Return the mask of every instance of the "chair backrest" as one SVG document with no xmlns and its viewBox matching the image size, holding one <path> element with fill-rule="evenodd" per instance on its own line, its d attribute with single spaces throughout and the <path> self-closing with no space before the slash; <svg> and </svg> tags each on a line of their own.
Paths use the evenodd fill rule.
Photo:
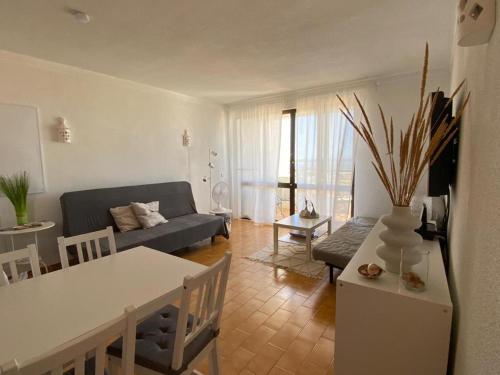
<svg viewBox="0 0 500 375">
<path fill-rule="evenodd" d="M 94 252 L 97 259 L 103 256 L 100 243 L 100 239 L 107 238 L 110 254 L 116 254 L 116 245 L 112 226 L 108 226 L 106 229 L 69 237 L 57 237 L 61 263 L 62 267 L 65 268 L 69 266 L 67 251 L 67 247 L 72 246 L 76 246 L 79 263 L 83 263 L 86 260 L 94 260 Z M 86 254 L 86 259 L 84 253 L 84 249 Z M 94 246 L 91 246 L 93 242 Z"/>
<path fill-rule="evenodd" d="M 104 375 L 107 346 L 114 340 L 121 336 L 123 337 L 122 375 L 134 375 L 134 369 L 135 345 L 136 325 L 136 309 L 132 306 L 125 308 L 125 314 L 110 322 L 85 334 L 38 358 L 29 361 L 25 363 L 18 363 L 15 359 L 1 366 L 0 371 L 1 375 L 39 375 L 43 374 L 62 375 L 64 371 L 74 368 L 74 375 L 84 375 L 86 359 L 93 356 L 95 365 L 95 375 Z"/>
<path fill-rule="evenodd" d="M 37 250 L 35 244 L 31 244 L 26 248 L 12 251 L 0 254 L 0 272 L 4 273 L 3 272 L 3 268 L 4 264 L 8 264 L 10 269 L 11 281 L 15 282 L 19 281 L 19 274 L 17 268 L 17 261 L 22 260 L 29 259 L 33 276 L 34 277 L 40 276 L 41 273 L 40 268 Z M 9 283 L 3 276 L 5 275 L 0 275 L 0 285 L 7 283 Z"/>
<path fill-rule="evenodd" d="M 172 369 L 177 370 L 182 366 L 184 351 L 187 345 L 195 339 L 203 330 L 209 326 L 215 331 L 219 330 L 231 259 L 231 252 L 226 252 L 223 258 L 206 270 L 193 277 L 189 276 L 184 278 L 183 289 L 178 317 L 172 364 Z M 193 319 L 190 331 L 188 331 L 188 322 L 190 312 L 193 316 Z M 193 301 L 194 310 L 190 308 Z"/>
<path fill-rule="evenodd" d="M 0 272 L 0 287 L 9 285 L 10 284 L 8 278 L 6 274 L 2 269 Z"/>
</svg>

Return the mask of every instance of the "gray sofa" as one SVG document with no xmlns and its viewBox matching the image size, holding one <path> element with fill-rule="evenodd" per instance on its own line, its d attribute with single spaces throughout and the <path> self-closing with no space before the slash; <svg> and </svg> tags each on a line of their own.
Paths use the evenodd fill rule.
<svg viewBox="0 0 500 375">
<path fill-rule="evenodd" d="M 218 216 L 197 213 L 191 187 L 188 182 L 170 182 L 153 184 L 88 190 L 64 193 L 60 198 L 63 218 L 63 230 L 64 236 L 71 236 L 99 230 L 112 225 L 115 229 L 116 246 L 119 251 L 142 245 L 166 252 L 171 252 L 191 245 L 199 241 L 219 235 L 229 237 L 223 218 Z M 149 229 L 139 229 L 123 233 L 119 232 L 109 211 L 110 208 L 127 205 L 131 202 L 148 202 L 158 200 L 160 203 L 160 212 L 169 222 Z"/>
</svg>

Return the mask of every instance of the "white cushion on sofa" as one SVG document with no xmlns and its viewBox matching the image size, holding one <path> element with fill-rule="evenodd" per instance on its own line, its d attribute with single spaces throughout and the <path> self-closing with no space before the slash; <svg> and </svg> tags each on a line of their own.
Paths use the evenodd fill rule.
<svg viewBox="0 0 500 375">
<path fill-rule="evenodd" d="M 152 201 L 154 202 L 144 203 L 132 202 L 131 205 L 132 209 L 141 225 L 145 229 L 154 227 L 160 224 L 169 222 L 159 213 L 159 201 Z"/>
</svg>

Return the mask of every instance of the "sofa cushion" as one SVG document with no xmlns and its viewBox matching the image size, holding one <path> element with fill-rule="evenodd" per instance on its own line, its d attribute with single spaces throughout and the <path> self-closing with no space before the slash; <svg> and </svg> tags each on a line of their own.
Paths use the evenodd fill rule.
<svg viewBox="0 0 500 375">
<path fill-rule="evenodd" d="M 146 229 L 154 227 L 160 224 L 163 224 L 168 222 L 159 212 L 159 201 L 154 201 L 152 202 L 146 203 L 132 202 L 131 205 L 133 211 L 140 223 L 142 228 Z"/>
<path fill-rule="evenodd" d="M 224 218 L 218 216 L 203 214 L 191 214 L 169 219 L 168 223 L 159 225 L 155 227 L 147 229 L 141 229 L 123 233 L 116 233 L 115 236 L 117 248 L 121 250 L 127 249 L 141 245 L 160 250 L 169 251 L 177 250 L 186 246 L 186 243 L 192 243 L 203 240 L 217 234 L 226 235 L 224 222 Z"/>
<path fill-rule="evenodd" d="M 175 370 L 171 369 L 175 336 L 176 336 L 176 326 L 179 312 L 178 308 L 172 305 L 169 305 L 157 312 L 137 326 L 136 336 L 135 363 L 140 366 L 165 374 L 174 375 L 182 373 L 186 368 L 188 363 L 192 361 L 208 344 L 217 334 L 210 326 L 206 327 L 186 348 L 184 352 L 183 365 L 180 370 Z M 122 339 L 118 339 L 108 347 L 108 353 L 113 356 L 121 358 L 122 352 Z M 193 319 L 192 315 L 188 316 L 187 334 L 191 331 Z"/>
<path fill-rule="evenodd" d="M 90 358 L 85 361 L 84 374 L 87 375 L 96 375 L 95 362 L 95 357 L 91 358 Z M 75 375 L 75 370 L 76 369 L 72 368 L 63 373 L 63 375 Z M 109 369 L 105 368 L 104 371 L 104 375 L 110 375 Z"/>
<path fill-rule="evenodd" d="M 110 212 L 113 217 L 114 221 L 120 232 L 125 232 L 136 229 L 141 228 L 141 225 L 138 220 L 135 214 L 130 205 L 126 206 L 122 206 L 110 208 Z"/>
</svg>

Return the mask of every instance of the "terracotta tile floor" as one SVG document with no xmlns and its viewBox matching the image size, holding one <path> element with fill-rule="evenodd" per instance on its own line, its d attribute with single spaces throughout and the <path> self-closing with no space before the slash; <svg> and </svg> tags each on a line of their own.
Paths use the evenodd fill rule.
<svg viewBox="0 0 500 375">
<path fill-rule="evenodd" d="M 243 374 L 248 375 L 280 375 L 301 374 L 314 375 L 333 374 L 334 337 L 335 333 L 335 287 L 328 283 L 327 275 L 321 280 L 312 279 L 250 261 L 244 257 L 272 243 L 272 227 L 268 225 L 257 225 L 245 220 L 234 220 L 230 241 L 219 237 L 214 244 L 201 246 L 180 252 L 178 255 L 197 262 L 209 265 L 216 261 L 228 250 L 232 251 L 233 255 L 224 309 L 219 349 L 222 371 L 223 375 Z M 207 361 L 199 365 L 199 371 L 208 374 Z"/>
</svg>

